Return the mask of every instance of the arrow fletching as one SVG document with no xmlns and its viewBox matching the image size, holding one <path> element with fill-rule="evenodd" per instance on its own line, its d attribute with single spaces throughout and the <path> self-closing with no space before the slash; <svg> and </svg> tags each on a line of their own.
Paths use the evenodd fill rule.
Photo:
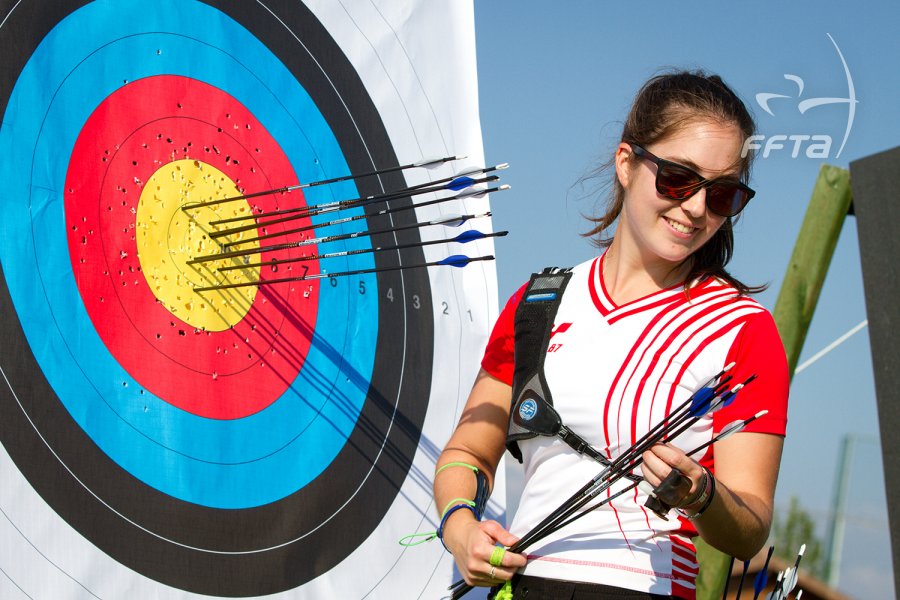
<svg viewBox="0 0 900 600">
<path fill-rule="evenodd" d="M 754 600 L 756 600 L 765 587 L 768 581 L 768 574 L 767 570 L 772 555 L 774 551 L 774 546 L 770 546 L 767 555 L 766 559 L 762 568 L 755 578 L 754 583 Z"/>
<path fill-rule="evenodd" d="M 438 265 L 447 266 L 451 266 L 459 268 L 464 267 L 472 262 L 482 260 L 493 260 L 494 256 L 486 256 L 471 258 L 464 255 L 452 255 L 436 263 Z"/>
<path fill-rule="evenodd" d="M 457 155 L 459 156 L 441 157 L 433 157 L 421 160 L 411 165 L 418 168 L 423 167 L 431 167 L 439 165 L 450 161 L 467 159 L 467 155 Z"/>
<path fill-rule="evenodd" d="M 486 195 L 488 193 L 499 191 L 504 191 L 510 189 L 509 184 L 503 184 L 495 188 L 490 188 L 472 189 L 464 191 L 450 199 L 464 199 Z"/>
<path fill-rule="evenodd" d="M 470 219 L 476 218 L 487 217 L 491 216 L 491 211 L 477 215 L 453 215 L 434 220 L 427 222 L 431 225 L 442 225 L 450 227 L 458 227 L 460 226 Z"/>
<path fill-rule="evenodd" d="M 477 230 L 468 230 L 454 237 L 451 241 L 461 243 L 467 243 L 472 241 L 489 237 L 501 237 L 507 235 L 508 231 L 497 232 L 493 234 L 485 234 Z"/>
<path fill-rule="evenodd" d="M 717 441 L 720 441 L 726 439 L 732 435 L 744 429 L 747 422 L 743 420 L 737 420 L 730 423 L 723 428 L 717 437 Z"/>
<path fill-rule="evenodd" d="M 756 600 L 765 587 L 768 581 L 768 575 L 766 570 L 761 570 L 757 575 L 754 581 L 754 600 Z"/>
<path fill-rule="evenodd" d="M 466 176 L 462 176 L 454 179 L 445 186 L 445 188 L 450 190 L 459 191 L 471 186 L 476 182 L 473 178 Z"/>
<path fill-rule="evenodd" d="M 781 585 L 781 597 L 786 598 L 793 590 L 796 587 L 798 579 L 798 573 L 796 567 L 789 567 L 785 572 Z"/>
<path fill-rule="evenodd" d="M 706 387 L 697 391 L 694 395 L 689 411 L 690 417 L 696 417 L 701 416 L 707 412 L 710 406 L 712 399 L 716 397 L 715 388 Z"/>
</svg>

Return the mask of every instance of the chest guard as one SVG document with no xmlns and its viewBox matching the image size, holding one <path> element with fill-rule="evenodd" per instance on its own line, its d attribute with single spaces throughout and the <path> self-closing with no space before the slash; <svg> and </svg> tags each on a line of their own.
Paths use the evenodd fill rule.
<svg viewBox="0 0 900 600">
<path fill-rule="evenodd" d="M 506 447 L 518 461 L 522 463 L 522 455 L 517 441 L 542 435 L 557 435 L 561 424 L 558 413 L 552 408 L 552 397 L 545 379 L 543 368 L 555 317 L 561 302 L 563 292 L 572 275 L 570 268 L 562 269 L 551 267 L 533 275 L 517 308 L 514 319 L 514 370 L 512 395 L 513 403 L 511 408 Z"/>
</svg>

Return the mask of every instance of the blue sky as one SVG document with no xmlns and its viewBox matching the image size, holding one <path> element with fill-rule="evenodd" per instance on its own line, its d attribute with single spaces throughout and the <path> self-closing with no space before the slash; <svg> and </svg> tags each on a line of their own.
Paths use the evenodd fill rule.
<svg viewBox="0 0 900 600">
<path fill-rule="evenodd" d="M 574 265 L 594 255 L 594 249 L 578 234 L 586 229 L 583 216 L 598 208 L 596 190 L 577 185 L 580 178 L 611 153 L 634 93 L 643 81 L 664 67 L 704 68 L 722 75 L 754 111 L 762 135 L 826 135 L 832 138 L 828 159 L 806 157 L 806 145 L 792 158 L 792 142 L 756 161 L 751 184 L 758 192 L 736 228 L 736 252 L 730 270 L 746 283 L 770 283 L 770 289 L 756 298 L 772 310 L 819 169 L 824 162 L 846 168 L 853 160 L 900 145 L 900 3 L 882 1 L 856 5 L 834 2 L 755 2 L 750 10 L 712 2 L 615 4 L 583 1 L 560 3 L 478 1 L 476 7 L 480 108 L 487 163 L 511 162 L 502 179 L 514 189 L 493 199 L 494 227 L 512 232 L 496 244 L 501 303 L 535 270 L 548 265 Z M 858 436 L 852 464 L 848 522 L 839 587 L 855 597 L 894 598 L 873 376 L 866 328 L 842 345 L 795 377 L 792 387 L 787 443 L 776 498 L 777 508 L 786 507 L 792 494 L 817 519 L 824 537 L 841 438 L 849 433 Z M 801 358 L 802 362 L 866 318 L 855 220 L 847 217 Z M 830 34 L 846 60 L 858 102 L 847 143 L 838 157 L 848 122 L 848 103 L 836 103 L 798 112 L 798 101 L 813 98 L 848 98 L 848 80 Z M 754 98 L 760 92 L 789 96 L 771 100 L 769 116 Z M 804 80 L 801 95 L 796 81 L 784 78 L 786 73 Z"/>
</svg>

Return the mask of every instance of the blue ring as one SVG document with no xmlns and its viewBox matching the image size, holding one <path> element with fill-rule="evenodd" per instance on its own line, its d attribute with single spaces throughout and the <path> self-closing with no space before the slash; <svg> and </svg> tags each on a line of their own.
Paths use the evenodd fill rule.
<svg viewBox="0 0 900 600">
<path fill-rule="evenodd" d="M 10 185 L 8 198 L 21 205 L 8 207 L 0 254 L 14 304 L 34 355 L 63 405 L 94 442 L 116 463 L 146 484 L 181 500 L 216 508 L 246 508 L 271 503 L 299 490 L 326 470 L 355 426 L 371 379 L 377 334 L 377 290 L 374 275 L 361 276 L 369 293 L 360 296 L 350 285 L 321 285 L 316 330 L 304 367 L 286 392 L 266 410 L 239 420 L 215 420 L 194 416 L 144 391 L 107 351 L 81 301 L 69 260 L 62 195 L 68 163 L 77 135 L 94 109 L 125 82 L 164 73 L 191 77 L 223 90 L 245 105 L 280 144 L 302 182 L 349 172 L 333 133 L 310 98 L 281 62 L 243 27 L 215 9 L 198 2 L 164 2 L 160 10 L 145 12 L 138 1 L 92 3 L 67 17 L 42 42 L 22 72 L 9 102 L 0 141 L 4 158 L 0 173 Z M 355 186 L 348 182 L 328 188 L 311 188 L 306 195 L 309 204 L 357 195 Z M 370 254 L 330 262 L 331 271 L 374 267 Z M 346 249 L 366 247 L 368 241 L 360 238 L 346 242 Z M 200 29 L 187 26 L 219 20 L 221 27 Z M 44 90 L 60 85 L 53 99 L 43 98 Z M 35 249 L 33 255 L 19 251 L 23 242 Z M 362 220 L 342 231 L 363 230 Z M 73 57 L 63 66 L 60 56 Z M 323 174 L 320 163 L 333 169 Z M 19 151 L 34 148 L 33 156 Z"/>
</svg>

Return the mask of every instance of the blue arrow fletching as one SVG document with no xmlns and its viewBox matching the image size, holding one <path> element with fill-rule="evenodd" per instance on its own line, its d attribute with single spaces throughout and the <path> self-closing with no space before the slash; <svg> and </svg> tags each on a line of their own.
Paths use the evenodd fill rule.
<svg viewBox="0 0 900 600">
<path fill-rule="evenodd" d="M 694 395 L 689 411 L 690 417 L 696 417 L 701 416 L 707 412 L 711 402 L 715 395 L 715 388 L 705 387 L 697 391 Z"/>
<path fill-rule="evenodd" d="M 461 176 L 463 177 L 458 177 L 449 182 L 445 188 L 456 191 L 462 190 L 472 185 L 476 182 L 473 178 L 465 176 Z"/>
<path fill-rule="evenodd" d="M 722 402 L 721 406 L 727 406 L 731 404 L 737 396 L 737 392 L 727 392 L 723 398 L 723 402 Z"/>
<path fill-rule="evenodd" d="M 460 243 L 466 243 L 475 240 L 484 238 L 486 235 L 476 230 L 470 230 L 457 235 L 459 236 L 454 237 L 452 241 Z"/>
<path fill-rule="evenodd" d="M 757 575 L 754 582 L 754 591 L 755 593 L 754 598 L 758 597 L 758 596 L 763 590 L 765 588 L 768 581 L 768 575 L 766 570 L 761 570 Z"/>
<path fill-rule="evenodd" d="M 771 557 L 774 551 L 774 546 L 770 546 L 767 555 L 764 565 L 756 577 L 754 583 L 754 600 L 758 597 L 765 587 L 768 581 L 768 568 Z"/>
<path fill-rule="evenodd" d="M 459 267 L 463 267 L 467 265 L 471 260 L 470 258 L 464 255 L 452 255 L 438 262 L 437 264 L 441 265 Z"/>
</svg>

